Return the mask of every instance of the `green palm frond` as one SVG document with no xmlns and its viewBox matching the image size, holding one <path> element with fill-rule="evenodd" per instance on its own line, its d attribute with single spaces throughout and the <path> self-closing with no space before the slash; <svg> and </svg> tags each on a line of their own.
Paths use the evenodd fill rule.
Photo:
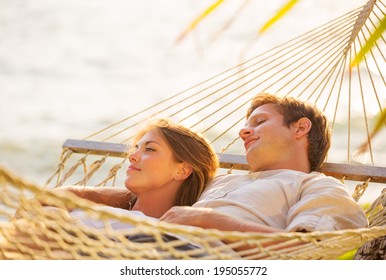
<svg viewBox="0 0 386 280">
<path fill-rule="evenodd" d="M 202 22 L 205 18 L 220 6 L 225 0 L 217 0 L 196 17 L 178 36 L 176 40 L 176 44 L 177 43 L 181 42 L 190 32 L 196 28 L 198 24 Z M 267 21 L 263 25 L 258 31 L 260 34 L 265 32 L 275 23 L 281 19 L 294 7 L 296 3 L 301 0 L 287 0 L 283 6 Z M 220 33 L 231 25 L 236 17 L 237 17 L 239 13 L 246 5 L 250 1 L 244 1 L 240 6 L 233 16 L 221 29 L 218 33 Z"/>
<path fill-rule="evenodd" d="M 383 33 L 386 29 L 386 14 L 380 21 L 378 25 L 370 35 L 366 43 L 359 51 L 351 62 L 351 67 L 357 66 L 371 50 L 375 46 L 377 41 L 381 38 Z M 377 115 L 375 124 L 366 141 L 363 142 L 359 147 L 357 153 L 362 154 L 366 153 L 370 147 L 370 142 L 386 125 L 386 108 L 384 108 Z"/>
<path fill-rule="evenodd" d="M 382 128 L 386 123 L 386 108 L 384 108 L 383 111 L 378 114 L 377 120 L 373 130 L 371 134 L 373 136 L 375 136 Z"/>
<path fill-rule="evenodd" d="M 191 32 L 192 30 L 196 28 L 196 26 L 218 7 L 218 6 L 224 2 L 224 0 L 217 0 L 207 8 L 192 21 L 180 34 L 177 38 L 176 41 L 177 43 L 183 40 L 187 34 Z"/>
<path fill-rule="evenodd" d="M 210 41 L 212 42 L 216 40 L 219 36 L 221 34 L 232 25 L 234 21 L 238 18 L 241 13 L 247 6 L 251 0 L 243 0 L 243 1 L 239 6 L 234 12 L 230 18 L 224 22 L 224 23 L 211 37 Z"/>
<path fill-rule="evenodd" d="M 373 139 L 386 124 L 386 108 L 385 108 L 377 115 L 376 120 L 376 122 L 373 129 L 372 130 L 369 135 L 368 139 L 363 143 L 362 143 L 358 149 L 358 153 L 362 154 L 366 152 L 369 148 L 369 143 L 371 139 Z"/>
<path fill-rule="evenodd" d="M 271 18 L 259 29 L 259 33 L 261 34 L 265 32 L 275 23 L 285 16 L 294 6 L 300 0 L 289 0 L 279 9 L 275 15 Z"/>
<path fill-rule="evenodd" d="M 378 39 L 381 38 L 382 34 L 386 29 L 386 15 L 384 15 L 384 16 L 377 27 L 371 34 L 366 43 L 360 50 L 354 58 L 351 63 L 351 67 L 353 67 L 357 65 L 362 61 L 365 56 L 372 48 L 375 44 Z"/>
</svg>

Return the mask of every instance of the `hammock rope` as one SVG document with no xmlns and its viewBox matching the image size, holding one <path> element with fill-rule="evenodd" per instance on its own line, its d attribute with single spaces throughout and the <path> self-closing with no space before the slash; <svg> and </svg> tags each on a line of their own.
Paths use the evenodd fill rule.
<svg viewBox="0 0 386 280">
<path fill-rule="evenodd" d="M 347 136 L 346 164 L 352 164 L 365 155 L 352 154 L 358 139 L 352 139 L 359 125 L 369 143 L 368 154 L 372 167 L 378 164 L 370 133 L 371 117 L 382 110 L 386 99 L 386 81 L 383 72 L 386 67 L 386 59 L 383 51 L 386 47 L 386 39 L 383 34 L 360 64 L 350 67 L 356 55 L 385 16 L 386 7 L 383 0 L 370 0 L 365 5 L 323 25 L 265 52 L 196 85 L 135 113 L 82 139 L 96 143 L 114 143 L 118 146 L 106 152 L 99 149 L 95 143 L 94 149 L 80 151 L 64 146 L 56 169 L 43 188 L 24 180 L 0 165 L 0 258 L 8 259 L 238 259 L 335 259 L 348 251 L 356 249 L 367 242 L 386 235 L 386 212 L 385 191 L 373 203 L 367 212 L 371 228 L 330 232 L 263 234 L 257 233 L 226 232 L 174 225 L 111 212 L 101 209 L 95 204 L 72 195 L 51 192 L 50 189 L 67 184 L 91 185 L 101 187 L 123 181 L 120 170 L 126 162 L 126 150 L 121 147 L 128 146 L 139 125 L 153 117 L 165 116 L 182 123 L 204 134 L 220 154 L 231 153 L 243 155 L 241 141 L 237 135 L 237 127 L 242 126 L 246 110 L 253 96 L 260 92 L 269 92 L 284 96 L 293 96 L 315 104 L 325 112 L 331 121 L 333 136 L 332 150 L 339 149 L 343 139 Z M 59 209 L 76 208 L 82 209 L 87 217 L 101 221 L 103 226 L 97 229 L 75 224 Z M 353 196 L 357 202 L 373 181 L 386 181 L 385 169 L 379 169 L 381 174 L 373 174 L 356 186 Z M 115 231 L 110 224 L 111 219 L 133 225 L 126 230 Z M 234 162 L 226 165 L 229 172 L 239 168 L 243 162 Z M 58 210 L 43 207 L 32 197 L 37 197 L 48 205 L 56 206 Z M 339 160 L 343 162 L 345 156 L 340 155 Z M 353 118 L 362 120 L 360 125 Z M 20 219 L 13 219 L 16 214 Z"/>
<path fill-rule="evenodd" d="M 352 77 L 351 69 L 346 70 L 353 55 L 359 40 L 359 34 L 364 37 L 363 29 L 373 29 L 374 21 L 379 19 L 379 15 L 372 9 L 381 6 L 374 5 L 375 1 L 371 1 L 363 7 L 355 10 L 342 17 L 293 40 L 247 61 L 187 90 L 175 95 L 171 98 L 144 110 L 146 114 L 151 108 L 152 116 L 166 115 L 199 130 L 212 135 L 219 135 L 220 131 L 231 131 L 234 124 L 239 124 L 242 120 L 243 111 L 253 95 L 258 92 L 269 91 L 284 95 L 291 95 L 321 104 L 321 108 L 332 110 L 334 123 L 337 117 L 338 105 L 343 106 L 342 102 L 341 93 L 348 90 L 348 100 L 353 94 L 352 89 L 355 81 L 355 87 L 365 87 L 369 94 L 374 93 L 377 104 L 381 108 L 381 101 L 371 72 L 368 68 L 366 76 L 372 85 L 370 91 L 367 85 L 359 85 L 362 77 Z M 149 118 L 149 113 L 136 121 L 132 120 L 138 113 L 86 138 L 92 140 L 100 134 L 129 121 L 130 125 L 125 125 L 124 128 L 108 134 L 108 138 L 102 138 L 102 141 L 109 140 L 120 143 L 128 143 L 131 139 L 132 132 L 143 120 Z M 368 65 L 367 60 L 372 57 L 383 83 L 385 82 L 376 57 L 377 53 L 373 50 L 370 57 L 364 61 Z M 348 111 L 348 117 L 351 118 L 351 100 L 349 100 Z M 127 137 L 119 140 L 113 139 L 123 134 Z M 222 139 L 213 136 L 213 140 L 217 141 Z M 345 79 L 351 80 L 348 84 L 344 84 Z M 351 159 L 350 153 L 347 158 L 348 163 Z M 226 128 L 226 123 L 232 125 Z M 341 77 L 338 84 L 338 77 Z"/>
<path fill-rule="evenodd" d="M 52 258 L 87 259 L 121 259 L 128 258 L 132 259 L 185 258 L 207 258 L 230 259 L 238 258 L 255 259 L 282 259 L 335 258 L 349 250 L 355 249 L 360 244 L 386 234 L 386 228 L 377 226 L 386 222 L 378 217 L 385 217 L 385 197 L 380 197 L 373 206 L 369 208 L 372 228 L 331 232 L 265 234 L 253 233 L 225 232 L 178 226 L 160 222 L 148 221 L 134 217 L 123 216 L 101 210 L 95 212 L 95 204 L 69 194 L 62 195 L 43 190 L 37 186 L 23 180 L 1 167 L 0 172 L 1 177 L 12 185 L 18 185 L 22 190 L 37 194 L 51 204 L 60 207 L 69 206 L 84 209 L 90 216 L 106 222 L 103 230 L 73 225 L 63 213 L 50 212 L 41 208 L 40 204 L 30 200 L 26 200 L 24 196 L 12 198 L 20 201 L 19 215 L 23 218 L 11 223 L 0 224 L 1 241 L 0 254 L 3 258 L 42 259 Z M 118 219 L 133 225 L 134 229 L 118 232 L 109 228 L 107 221 L 113 219 Z M 126 235 L 134 236 L 139 235 L 151 237 L 153 242 L 140 243 L 126 239 Z M 165 236 L 172 235 L 180 239 L 165 240 Z M 227 240 L 228 244 L 219 243 L 218 240 Z M 38 214 L 40 219 L 30 220 Z M 28 241 L 32 243 L 35 247 L 28 246 Z M 247 249 L 237 249 L 249 245 Z M 29 221 L 26 228 L 25 220 Z"/>
</svg>

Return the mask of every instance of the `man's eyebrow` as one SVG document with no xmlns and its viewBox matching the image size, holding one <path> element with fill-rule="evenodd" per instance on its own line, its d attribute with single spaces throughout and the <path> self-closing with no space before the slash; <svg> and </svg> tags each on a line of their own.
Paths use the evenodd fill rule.
<svg viewBox="0 0 386 280">
<path fill-rule="evenodd" d="M 260 117 L 265 117 L 269 115 L 269 113 L 265 112 L 260 112 L 262 113 L 258 113 L 254 115 L 250 115 L 248 119 L 246 120 L 245 124 L 246 126 L 249 122 L 254 120 Z"/>
</svg>

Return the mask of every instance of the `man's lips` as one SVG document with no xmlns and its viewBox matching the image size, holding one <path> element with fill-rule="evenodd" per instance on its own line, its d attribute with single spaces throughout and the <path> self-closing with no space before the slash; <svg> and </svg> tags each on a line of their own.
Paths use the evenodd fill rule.
<svg viewBox="0 0 386 280">
<path fill-rule="evenodd" d="M 249 138 L 245 140 L 244 145 L 245 149 L 247 149 L 250 144 L 258 140 L 256 139 L 258 138 Z"/>
</svg>

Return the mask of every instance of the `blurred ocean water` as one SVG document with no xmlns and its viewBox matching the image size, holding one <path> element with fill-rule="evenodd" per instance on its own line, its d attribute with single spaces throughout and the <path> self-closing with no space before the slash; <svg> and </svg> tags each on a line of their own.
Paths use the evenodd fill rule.
<svg viewBox="0 0 386 280">
<path fill-rule="evenodd" d="M 221 36 L 213 44 L 209 44 L 210 36 L 236 8 L 240 1 L 230 1 L 210 17 L 198 30 L 179 45 L 175 45 L 176 37 L 190 21 L 213 1 L 179 0 L 151 0 L 145 1 L 123 0 L 110 1 L 104 0 L 33 0 L 0 0 L 0 163 L 41 184 L 51 175 L 58 161 L 62 144 L 66 138 L 82 138 L 118 120 L 235 65 L 239 62 L 239 56 L 244 44 L 261 25 L 285 1 L 281 0 L 264 1 L 254 0 L 230 29 Z M 261 51 L 274 46 L 364 4 L 367 0 L 302 0 L 298 6 L 284 19 L 278 23 L 250 49 L 248 55 L 252 56 Z M 377 153 L 385 153 L 386 147 L 381 142 Z M 386 156 L 381 164 L 386 166 Z"/>
</svg>

